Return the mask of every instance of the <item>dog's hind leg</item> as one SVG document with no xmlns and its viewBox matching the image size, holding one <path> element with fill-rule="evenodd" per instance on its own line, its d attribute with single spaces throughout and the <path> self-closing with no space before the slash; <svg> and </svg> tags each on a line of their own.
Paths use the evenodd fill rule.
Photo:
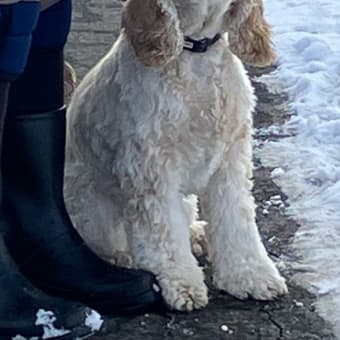
<svg viewBox="0 0 340 340">
<path fill-rule="evenodd" d="M 113 192 L 108 192 L 109 185 L 106 186 L 107 190 L 100 191 L 92 173 L 82 164 L 68 163 L 66 168 L 65 179 L 65 199 L 69 213 L 76 228 L 89 247 L 100 257 L 111 263 L 125 267 L 132 267 L 132 258 L 129 250 L 123 217 L 121 213 L 122 207 L 120 206 L 122 199 L 121 197 L 115 197 Z"/>
<path fill-rule="evenodd" d="M 150 195 L 150 190 L 145 190 L 149 194 L 144 193 L 139 199 L 130 201 L 130 210 L 126 212 L 131 222 L 132 230 L 128 233 L 131 239 L 131 247 L 135 264 L 139 268 L 151 271 L 155 274 L 161 288 L 163 297 L 170 308 L 183 311 L 189 311 L 204 307 L 208 302 L 206 286 L 204 280 L 203 273 L 191 251 L 190 242 L 189 226 L 190 220 L 183 203 L 183 197 L 176 190 L 171 189 Z"/>
<path fill-rule="evenodd" d="M 230 146 L 221 165 L 211 179 L 207 191 L 202 200 L 203 217 L 208 223 L 207 233 L 208 245 L 208 251 L 212 265 L 214 282 L 217 287 L 241 299 L 251 296 L 256 299 L 265 300 L 270 300 L 287 292 L 285 281 L 280 275 L 274 264 L 268 256 L 260 237 L 255 220 L 255 205 L 251 192 L 252 162 L 251 139 L 251 124 L 245 126 L 238 138 Z"/>
</svg>

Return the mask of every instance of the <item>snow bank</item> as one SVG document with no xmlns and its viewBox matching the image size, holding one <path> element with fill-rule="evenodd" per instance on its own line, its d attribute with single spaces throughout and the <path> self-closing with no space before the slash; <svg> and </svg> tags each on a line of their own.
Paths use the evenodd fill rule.
<svg viewBox="0 0 340 340">
<path fill-rule="evenodd" d="M 285 83 L 292 100 L 291 109 L 296 113 L 283 128 L 293 136 L 276 142 L 267 143 L 260 152 L 263 164 L 282 169 L 280 173 L 275 176 L 275 180 L 289 197 L 290 211 L 302 225 L 295 238 L 294 246 L 301 257 L 301 264 L 296 266 L 299 270 L 296 279 L 319 295 L 318 311 L 335 325 L 336 331 L 340 338 L 340 2 L 336 0 L 318 0 L 310 1 L 292 0 L 286 1 L 266 0 L 266 14 L 273 27 L 275 44 L 278 51 L 280 67 L 271 77 Z"/>
</svg>

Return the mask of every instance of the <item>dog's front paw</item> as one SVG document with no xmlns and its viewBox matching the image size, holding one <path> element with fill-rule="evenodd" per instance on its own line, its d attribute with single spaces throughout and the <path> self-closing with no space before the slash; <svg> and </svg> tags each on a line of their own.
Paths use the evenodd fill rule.
<svg viewBox="0 0 340 340">
<path fill-rule="evenodd" d="M 231 269 L 221 275 L 221 273 L 214 275 L 214 282 L 217 287 L 240 299 L 245 299 L 249 297 L 259 300 L 273 300 L 279 296 L 287 294 L 288 292 L 287 286 L 284 278 L 280 274 L 272 261 L 268 258 L 263 263 L 256 263 L 249 261 L 245 261 Z"/>
<path fill-rule="evenodd" d="M 171 277 L 167 275 L 157 277 L 159 283 L 161 287 L 163 297 L 167 305 L 172 309 L 180 311 L 191 311 L 195 309 L 200 309 L 204 307 L 208 304 L 208 293 L 207 288 L 203 280 L 203 274 L 201 280 L 189 279 L 190 276 L 186 277 L 178 277 L 180 276 Z"/>
</svg>

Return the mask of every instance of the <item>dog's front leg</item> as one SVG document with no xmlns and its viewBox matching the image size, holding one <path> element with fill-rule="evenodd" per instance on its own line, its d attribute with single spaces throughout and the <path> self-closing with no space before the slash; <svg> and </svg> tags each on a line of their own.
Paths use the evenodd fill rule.
<svg viewBox="0 0 340 340">
<path fill-rule="evenodd" d="M 196 259 L 191 253 L 188 215 L 184 207 L 182 197 L 171 185 L 169 189 L 164 189 L 165 175 L 161 185 L 162 189 L 144 190 L 144 194 L 132 201 L 130 205 L 131 228 L 131 247 L 136 267 L 151 271 L 155 274 L 160 285 L 164 299 L 170 308 L 183 311 L 189 311 L 203 307 L 208 303 L 207 292 L 202 270 L 198 265 Z M 131 215 L 131 211 L 136 212 Z"/>
<path fill-rule="evenodd" d="M 267 254 L 258 231 L 255 220 L 255 206 L 251 191 L 252 184 L 251 180 L 252 172 L 251 128 L 246 126 L 239 138 L 230 146 L 221 165 L 211 179 L 207 191 L 202 200 L 203 217 L 208 223 L 207 233 L 208 241 L 208 251 L 213 268 L 214 282 L 217 287 L 239 298 L 243 299 L 249 296 L 262 300 L 270 300 L 287 292 L 287 288 L 284 280 Z"/>
</svg>

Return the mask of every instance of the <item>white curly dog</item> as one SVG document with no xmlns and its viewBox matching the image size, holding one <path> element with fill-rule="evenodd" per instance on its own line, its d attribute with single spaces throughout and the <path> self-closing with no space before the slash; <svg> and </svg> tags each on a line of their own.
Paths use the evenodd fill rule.
<svg viewBox="0 0 340 340">
<path fill-rule="evenodd" d="M 268 255 L 262 243 L 255 221 L 255 204 L 251 193 L 252 183 L 252 113 L 255 103 L 253 90 L 242 63 L 231 51 L 226 36 L 216 34 L 228 32 L 235 49 L 253 63 L 263 64 L 272 61 L 273 55 L 269 39 L 269 30 L 262 16 L 262 0 L 129 0 L 124 4 L 120 36 L 106 56 L 89 72 L 74 94 L 68 113 L 68 169 L 67 194 L 78 230 L 90 246 L 103 258 L 119 264 L 130 254 L 133 266 L 153 272 L 158 279 L 165 301 L 173 309 L 190 311 L 205 306 L 208 300 L 203 272 L 191 250 L 189 227 L 195 217 L 188 207 L 196 200 L 182 201 L 186 195 L 195 194 L 200 198 L 202 218 L 207 222 L 206 235 L 215 286 L 241 299 L 251 296 L 256 299 L 269 300 L 287 292 L 286 284 Z M 206 52 L 196 53 L 191 50 L 203 47 L 207 48 Z"/>
</svg>

